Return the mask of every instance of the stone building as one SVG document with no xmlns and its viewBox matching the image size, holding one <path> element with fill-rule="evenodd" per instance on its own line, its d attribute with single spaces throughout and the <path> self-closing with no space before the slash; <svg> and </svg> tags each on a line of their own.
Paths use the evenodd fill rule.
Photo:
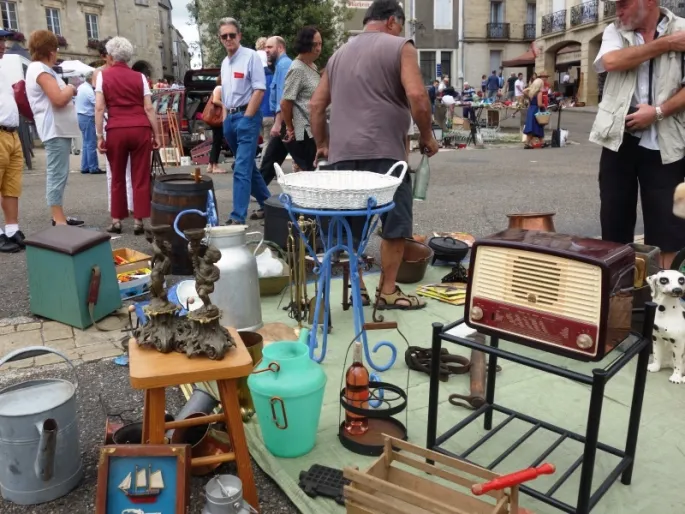
<svg viewBox="0 0 685 514">
<path fill-rule="evenodd" d="M 174 73 L 176 69 L 188 69 L 190 57 L 187 48 L 183 55 L 186 60 L 175 68 L 173 62 L 173 42 L 182 39 L 171 25 L 171 5 L 169 0 L 0 0 L 0 14 L 3 29 L 17 32 L 16 39 L 24 44 L 30 33 L 35 30 L 47 28 L 62 38 L 59 57 L 64 60 L 78 59 L 87 64 L 100 65 L 96 42 L 117 35 L 125 37 L 131 41 L 135 49 L 134 57 L 130 64 L 135 69 L 154 79 L 165 77 L 183 79 Z"/>
<path fill-rule="evenodd" d="M 604 29 L 615 20 L 616 4 L 612 2 L 593 0 L 543 0 L 539 1 L 538 25 L 539 29 L 535 43 L 535 64 L 538 69 L 546 69 L 557 82 L 561 73 L 568 71 L 577 86 L 578 100 L 589 105 L 597 105 L 600 95 L 601 78 L 596 73 L 593 65 L 600 48 Z M 661 0 L 662 5 L 680 16 L 685 15 L 685 3 L 681 0 Z"/>
</svg>

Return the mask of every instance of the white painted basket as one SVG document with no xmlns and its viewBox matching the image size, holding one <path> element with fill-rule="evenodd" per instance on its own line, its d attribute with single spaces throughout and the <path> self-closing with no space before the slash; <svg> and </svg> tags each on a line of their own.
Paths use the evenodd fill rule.
<svg viewBox="0 0 685 514">
<path fill-rule="evenodd" d="M 302 207 L 310 209 L 345 210 L 363 210 L 367 208 L 369 197 L 375 198 L 377 207 L 392 202 L 394 194 L 401 183 L 408 168 L 406 161 L 401 161 L 394 164 L 385 175 L 373 172 L 345 170 L 322 170 L 310 172 L 298 172 L 285 175 L 278 164 L 274 164 L 278 182 L 284 193 L 289 195 L 293 204 Z M 397 167 L 403 167 L 399 177 L 392 176 Z"/>
</svg>

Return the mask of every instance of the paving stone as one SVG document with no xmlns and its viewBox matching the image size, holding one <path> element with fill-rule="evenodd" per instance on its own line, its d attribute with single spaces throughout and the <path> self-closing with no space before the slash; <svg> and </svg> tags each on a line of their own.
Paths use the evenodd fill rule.
<svg viewBox="0 0 685 514">
<path fill-rule="evenodd" d="M 35 358 L 35 366 L 41 366 L 55 364 L 63 364 L 67 367 L 67 364 L 63 358 L 55 354 L 48 354 Z M 72 348 L 71 350 L 61 351 L 72 363 L 76 360 L 80 359 L 80 355 L 76 349 Z"/>
<path fill-rule="evenodd" d="M 99 360 L 107 358 L 115 357 L 120 355 L 124 352 L 121 348 L 117 348 L 113 345 L 102 345 L 93 349 L 93 351 L 89 351 L 81 355 L 81 359 L 85 362 Z"/>
<path fill-rule="evenodd" d="M 36 318 L 27 316 L 14 316 L 16 317 L 11 317 L 0 319 L 0 326 L 10 326 L 8 325 L 14 326 L 22 324 L 25 324 L 33 322 L 39 322 Z"/>
<path fill-rule="evenodd" d="M 77 348 L 74 341 L 74 338 L 69 338 L 67 339 L 63 339 L 51 341 L 46 341 L 45 345 L 56 350 L 60 351 L 65 352 L 73 350 Z"/>
<path fill-rule="evenodd" d="M 43 323 L 42 329 L 44 342 L 50 341 L 69 338 L 73 337 L 73 332 L 72 327 L 58 322 L 51 321 Z"/>
<path fill-rule="evenodd" d="M 85 347 L 97 344 L 106 343 L 110 343 L 114 344 L 119 342 L 125 334 L 119 330 L 105 332 L 97 330 L 95 327 L 89 327 L 87 330 L 73 329 L 74 334 L 75 344 L 78 347 Z"/>
<path fill-rule="evenodd" d="M 17 324 L 16 327 L 16 331 L 20 332 L 25 331 L 35 330 L 41 328 L 41 323 L 39 322 L 28 322 L 30 323 L 25 323 Z"/>
<path fill-rule="evenodd" d="M 31 359 L 26 359 L 18 361 L 14 361 L 3 366 L 2 370 L 7 369 L 11 370 L 16 369 L 20 369 L 29 368 L 34 366 L 34 358 L 29 358 Z"/>
<path fill-rule="evenodd" d="M 31 346 L 43 346 L 43 342 L 40 331 L 35 330 L 31 331 L 27 331 L 10 333 L 11 334 L 0 335 L 0 355 L 4 355 L 19 348 Z"/>
<path fill-rule="evenodd" d="M 0 326 L 0 335 L 8 334 L 11 333 L 15 332 L 15 326 L 11 325 L 6 325 L 8 326 Z"/>
</svg>

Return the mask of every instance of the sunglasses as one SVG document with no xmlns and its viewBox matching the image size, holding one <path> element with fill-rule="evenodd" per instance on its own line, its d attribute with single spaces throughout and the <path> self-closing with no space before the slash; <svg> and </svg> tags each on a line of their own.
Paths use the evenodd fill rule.
<svg viewBox="0 0 685 514">
<path fill-rule="evenodd" d="M 232 40 L 236 39 L 236 38 L 238 34 L 236 33 L 224 33 L 226 34 L 221 34 L 220 36 L 222 40 L 226 40 L 230 38 Z"/>
</svg>

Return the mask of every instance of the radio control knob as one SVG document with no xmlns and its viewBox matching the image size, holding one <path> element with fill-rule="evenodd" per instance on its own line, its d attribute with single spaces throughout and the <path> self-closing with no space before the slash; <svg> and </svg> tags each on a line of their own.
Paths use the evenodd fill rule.
<svg viewBox="0 0 685 514">
<path fill-rule="evenodd" d="M 482 308 L 476 306 L 471 309 L 471 319 L 477 321 L 481 320 L 483 318 L 484 314 Z"/>
<path fill-rule="evenodd" d="M 577 346 L 582 349 L 588 349 L 592 347 L 593 345 L 593 340 L 589 335 L 585 334 L 582 334 L 577 337 L 576 342 Z"/>
</svg>

